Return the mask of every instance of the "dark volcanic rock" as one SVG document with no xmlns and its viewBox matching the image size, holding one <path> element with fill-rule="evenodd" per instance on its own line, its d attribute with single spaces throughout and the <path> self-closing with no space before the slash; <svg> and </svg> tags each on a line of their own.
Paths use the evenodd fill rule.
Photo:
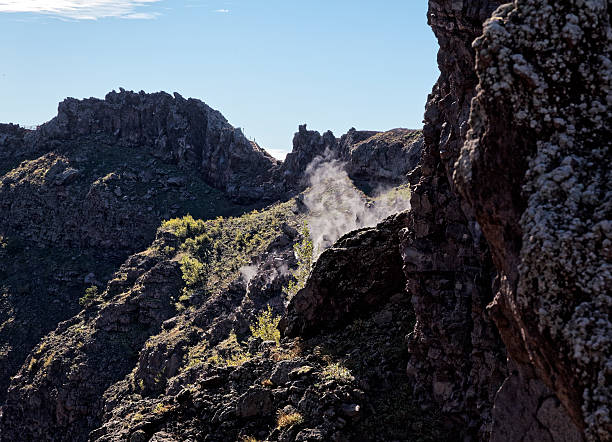
<svg viewBox="0 0 612 442">
<path fill-rule="evenodd" d="M 59 104 L 57 117 L 42 125 L 37 132 L 41 140 L 67 140 L 93 135 L 110 137 L 112 144 L 144 148 L 159 158 L 198 171 L 207 183 L 226 192 L 236 200 L 249 201 L 275 197 L 270 181 L 272 169 L 278 162 L 257 145 L 246 138 L 240 129 L 232 127 L 220 113 L 197 99 L 185 99 L 176 93 L 172 96 L 163 92 L 151 94 L 122 91 L 108 93 L 104 100 L 92 98 L 83 100 L 68 98 Z"/>
<path fill-rule="evenodd" d="M 131 257 L 121 268 L 118 278 L 104 295 L 110 299 L 93 310 L 86 311 L 60 324 L 54 332 L 47 336 L 30 356 L 20 372 L 12 379 L 1 419 L 2 441 L 33 440 L 60 440 L 64 441 L 85 440 L 91 426 L 99 422 L 104 390 L 127 374 L 134 364 L 138 352 L 148 335 L 159 330 L 162 322 L 175 312 L 170 298 L 183 284 L 177 262 L 161 261 L 157 257 L 144 253 Z M 117 296 L 111 298 L 111 291 L 120 292 Z"/>
<path fill-rule="evenodd" d="M 353 128 L 340 138 L 336 138 L 330 130 L 321 135 L 319 132 L 306 130 L 306 125 L 301 125 L 293 140 L 293 150 L 287 156 L 279 171 L 287 189 L 302 190 L 308 185 L 308 167 L 317 156 L 332 160 L 338 160 L 344 164 L 347 172 L 352 180 L 369 182 L 371 187 L 379 185 L 396 185 L 407 182 L 407 176 L 418 164 L 423 148 L 423 140 L 421 131 L 405 129 L 394 129 L 386 132 L 358 131 Z"/>
<path fill-rule="evenodd" d="M 318 259 L 304 288 L 292 298 L 288 307 L 288 321 L 287 334 L 294 336 L 311 333 L 345 324 L 356 317 L 365 315 L 397 293 L 402 292 L 405 283 L 402 272 L 402 262 L 397 245 L 398 240 L 397 233 L 406 225 L 407 213 L 401 213 L 387 219 L 375 227 L 358 230 L 350 233 L 341 238 L 330 248 L 323 252 Z"/>
<path fill-rule="evenodd" d="M 499 270 L 499 290 L 490 309 L 511 357 L 518 363 L 522 378 L 528 383 L 536 375 L 551 388 L 590 440 L 611 440 L 612 424 L 610 417 L 611 390 L 612 333 L 610 288 L 612 284 L 612 178 L 610 169 L 612 56 L 610 16 L 612 8 L 606 1 L 535 1 L 519 0 L 500 8 L 485 27 L 484 35 L 475 42 L 479 86 L 470 121 L 470 130 L 455 171 L 455 181 L 475 212 Z M 499 412 L 495 419 L 509 419 Z"/>
<path fill-rule="evenodd" d="M 401 247 L 408 292 L 411 296 L 417 320 L 414 330 L 408 337 L 409 360 L 408 372 L 414 382 L 414 388 L 424 405 L 432 402 L 441 406 L 448 425 L 459 433 L 458 438 L 486 440 L 490 430 L 493 399 L 506 374 L 505 351 L 492 322 L 485 312 L 485 306 L 492 300 L 491 281 L 494 272 L 486 243 L 468 207 L 462 205 L 454 190 L 450 177 L 466 131 L 470 105 L 477 80 L 473 67 L 474 57 L 471 43 L 481 32 L 481 24 L 493 11 L 499 3 L 494 1 L 430 1 L 428 18 L 440 45 L 438 60 L 441 73 L 426 106 L 424 131 L 425 147 L 420 164 L 421 178 L 412 195 L 409 225 L 401 234 Z"/>
</svg>

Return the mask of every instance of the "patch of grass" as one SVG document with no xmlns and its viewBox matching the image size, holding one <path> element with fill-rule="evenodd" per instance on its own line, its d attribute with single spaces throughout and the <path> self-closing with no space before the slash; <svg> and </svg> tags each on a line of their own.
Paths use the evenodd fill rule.
<svg viewBox="0 0 612 442">
<path fill-rule="evenodd" d="M 277 427 L 281 429 L 283 428 L 290 427 L 301 424 L 304 422 L 303 416 L 299 412 L 287 413 L 280 411 L 277 417 Z"/>
<path fill-rule="evenodd" d="M 281 316 L 273 316 L 271 306 L 268 305 L 267 310 L 263 311 L 257 318 L 257 323 L 250 326 L 250 330 L 253 337 L 259 338 L 265 341 L 275 341 L 277 346 L 280 344 L 280 332 L 278 329 L 278 325 L 281 319 Z"/>
<path fill-rule="evenodd" d="M 139 422 L 143 420 L 144 419 L 144 415 L 142 413 L 136 412 L 138 413 L 133 414 L 132 419 L 133 422 Z"/>
<path fill-rule="evenodd" d="M 191 348 L 187 354 L 184 358 L 185 362 L 185 369 L 187 369 L 200 364 L 206 361 L 206 356 L 208 349 L 208 343 L 205 339 L 195 346 Z"/>
<path fill-rule="evenodd" d="M 313 262 L 313 243 L 310 237 L 310 232 L 307 226 L 306 222 L 304 222 L 300 232 L 302 240 L 294 245 L 294 252 L 298 262 L 298 268 L 292 272 L 292 279 L 283 291 L 289 300 L 300 290 L 305 286 L 307 280 L 311 270 Z"/>
<path fill-rule="evenodd" d="M 153 409 L 153 413 L 158 414 L 163 414 L 170 410 L 172 407 L 171 405 L 160 403 L 158 403 Z"/>
<path fill-rule="evenodd" d="M 84 295 L 79 299 L 79 303 L 82 307 L 86 308 L 94 304 L 99 298 L 99 292 L 97 286 L 89 286 L 85 291 Z"/>
<path fill-rule="evenodd" d="M 234 331 L 231 331 L 227 339 L 220 343 L 217 349 L 213 350 L 212 356 L 209 357 L 207 361 L 210 364 L 220 366 L 228 366 L 233 367 L 241 365 L 252 359 L 252 355 L 241 346 Z"/>
<path fill-rule="evenodd" d="M 349 370 L 338 362 L 334 363 L 330 363 L 322 372 L 323 379 L 330 380 L 335 380 L 345 382 L 353 382 L 354 378 Z"/>
</svg>

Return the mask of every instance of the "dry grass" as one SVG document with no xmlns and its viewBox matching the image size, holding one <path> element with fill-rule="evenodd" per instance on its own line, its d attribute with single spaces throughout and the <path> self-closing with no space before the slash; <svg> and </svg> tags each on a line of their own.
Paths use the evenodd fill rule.
<svg viewBox="0 0 612 442">
<path fill-rule="evenodd" d="M 289 427 L 303 423 L 304 420 L 302 415 L 298 412 L 288 413 L 282 411 L 278 413 L 277 424 L 277 428 L 284 428 Z"/>
</svg>

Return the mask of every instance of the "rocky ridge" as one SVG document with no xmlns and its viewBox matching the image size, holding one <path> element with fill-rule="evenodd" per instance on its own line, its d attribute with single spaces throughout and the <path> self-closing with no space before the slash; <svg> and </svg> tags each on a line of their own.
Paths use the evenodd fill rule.
<svg viewBox="0 0 612 442">
<path fill-rule="evenodd" d="M 200 221 L 187 217 L 162 224 L 152 246 L 128 260 L 87 308 L 43 339 L 12 381 L 1 419 L 2 441 L 16 438 L 60 440 L 253 440 L 525 440 L 552 441 L 609 440 L 609 295 L 609 174 L 605 167 L 610 130 L 606 116 L 609 91 L 610 11 L 605 2 L 516 0 L 497 9 L 499 1 L 429 1 L 429 21 L 440 43 L 440 76 L 426 104 L 423 153 L 416 172 L 410 211 L 346 235 L 321 254 L 302 290 L 287 300 L 285 264 L 296 267 L 292 246 L 301 239 L 297 231 L 305 215 L 303 197 L 234 218 Z M 351 131 L 341 139 L 308 131 L 303 125 L 294 139 L 294 155 L 269 173 L 283 176 L 279 190 L 293 192 L 305 185 L 300 180 L 314 156 L 359 160 L 350 174 L 374 172 L 373 180 L 392 180 L 410 168 L 403 162 L 395 170 L 378 147 L 379 133 Z M 249 327 L 269 305 L 288 336 L 269 335 L 263 340 Z M 404 157 L 417 142 L 393 144 L 398 135 L 412 139 L 412 134 L 396 130 L 382 135 Z M 12 146 L 33 135 L 11 126 L 3 140 Z M 99 365 L 106 368 L 104 376 L 94 372 Z"/>
<path fill-rule="evenodd" d="M 10 377 L 16 373 L 29 352 L 44 335 L 80 310 L 79 299 L 87 287 L 96 286 L 101 291 L 125 259 L 150 245 L 161 220 L 190 214 L 203 219 L 240 214 L 253 208 L 265 206 L 271 200 L 288 198 L 306 185 L 301 178 L 295 178 L 296 185 L 280 179 L 282 165 L 228 124 L 221 114 L 199 101 L 165 93 L 148 94 L 122 91 L 109 93 L 104 99 L 66 100 L 59 104 L 57 117 L 33 131 L 14 125 L 0 125 L 0 291 L 0 398 L 4 397 Z"/>
</svg>

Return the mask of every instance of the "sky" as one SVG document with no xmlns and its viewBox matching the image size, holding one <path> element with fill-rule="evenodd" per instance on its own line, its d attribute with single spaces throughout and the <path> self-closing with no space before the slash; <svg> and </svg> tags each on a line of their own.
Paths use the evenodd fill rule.
<svg viewBox="0 0 612 442">
<path fill-rule="evenodd" d="M 353 127 L 362 130 L 386 130 L 397 127 L 421 128 L 426 98 L 439 74 L 436 63 L 437 43 L 427 23 L 425 0 L 311 0 L 298 2 L 294 0 L 0 0 L 0 122 L 31 126 L 43 123 L 56 115 L 58 103 L 66 97 L 102 97 L 110 91 L 120 89 L 154 92 L 162 90 L 200 99 L 219 111 L 235 126 L 275 156 L 281 158 L 291 149 L 293 135 L 301 123 L 321 132 L 330 129 L 338 137 Z"/>
</svg>

